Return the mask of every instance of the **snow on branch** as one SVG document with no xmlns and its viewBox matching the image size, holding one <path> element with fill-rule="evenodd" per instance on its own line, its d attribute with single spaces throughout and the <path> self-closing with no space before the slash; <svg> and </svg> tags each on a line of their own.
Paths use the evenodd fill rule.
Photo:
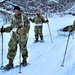
<svg viewBox="0 0 75 75">
<path fill-rule="evenodd" d="M 0 3 L 2 3 L 6 1 L 7 0 L 0 0 Z"/>
</svg>

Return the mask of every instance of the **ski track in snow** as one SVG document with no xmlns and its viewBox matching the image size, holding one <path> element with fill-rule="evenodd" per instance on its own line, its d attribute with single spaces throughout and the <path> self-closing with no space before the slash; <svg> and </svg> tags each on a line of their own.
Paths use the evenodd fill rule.
<svg viewBox="0 0 75 75">
<path fill-rule="evenodd" d="M 28 46 L 27 44 L 28 48 L 29 55 L 28 59 L 28 63 L 29 63 L 31 64 L 26 67 L 24 67 L 23 66 L 21 75 L 74 75 L 75 73 L 74 74 L 75 70 L 75 53 L 74 49 L 75 45 L 75 41 L 72 37 L 71 35 L 69 42 L 66 56 L 65 60 L 64 67 L 61 67 L 62 62 L 65 50 L 68 37 L 63 36 L 59 36 L 57 33 L 57 30 L 66 26 L 72 24 L 72 23 L 74 19 L 74 17 L 66 16 L 62 17 L 55 17 L 49 18 L 50 22 L 49 21 L 51 30 L 53 41 L 53 43 L 51 43 L 51 41 L 49 33 L 47 24 L 44 24 L 43 30 L 44 36 L 44 40 L 45 40 L 42 44 L 41 42 L 35 43 L 33 43 L 34 39 L 34 24 L 31 23 L 31 27 L 29 35 Z M 4 65 L 7 64 L 8 60 L 6 58 L 7 53 L 8 45 L 7 45 L 10 38 L 10 34 L 8 33 L 4 33 Z M 6 71 L 1 71 L 0 69 L 0 74 L 3 75 L 16 75 L 20 74 L 17 72 L 19 72 L 19 68 L 14 68 L 16 69 L 13 69 L 9 71 L 5 72 Z M 17 54 L 14 61 L 14 63 L 15 65 L 19 63 L 18 61 L 19 61 L 18 55 L 19 51 L 19 46 L 18 49 Z M 0 46 L 1 48 L 1 44 L 0 42 Z M 1 54 L 1 49 L 0 52 Z M 0 40 L 1 42 L 1 38 Z M 0 59 L 1 60 L 1 57 Z M 0 63 L 1 65 L 1 62 Z"/>
</svg>

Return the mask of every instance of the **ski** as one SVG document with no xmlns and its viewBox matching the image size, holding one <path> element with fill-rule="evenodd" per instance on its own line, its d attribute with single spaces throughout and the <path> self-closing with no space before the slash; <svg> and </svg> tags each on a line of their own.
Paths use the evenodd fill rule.
<svg viewBox="0 0 75 75">
<path fill-rule="evenodd" d="M 20 67 L 20 65 L 16 65 L 12 68 L 10 69 L 5 69 L 4 65 L 3 67 L 0 67 L 0 70 L 7 71 L 11 71 L 9 70 L 15 69 L 19 67 Z M 31 64 L 29 62 L 26 66 L 21 66 L 22 67 L 26 67 Z"/>
<path fill-rule="evenodd" d="M 40 43 L 46 42 L 44 40 L 40 40 L 36 42 L 35 41 L 32 43 L 37 43 L 42 42 Z"/>
<path fill-rule="evenodd" d="M 44 40 L 39 40 L 39 42 L 44 42 Z"/>
</svg>

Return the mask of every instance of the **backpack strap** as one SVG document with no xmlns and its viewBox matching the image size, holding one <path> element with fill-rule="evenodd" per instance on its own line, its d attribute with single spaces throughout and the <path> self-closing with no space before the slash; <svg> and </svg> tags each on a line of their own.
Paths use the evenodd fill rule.
<svg viewBox="0 0 75 75">
<path fill-rule="evenodd" d="M 24 18 L 23 14 L 21 14 L 22 21 L 22 25 L 24 28 Z"/>
</svg>

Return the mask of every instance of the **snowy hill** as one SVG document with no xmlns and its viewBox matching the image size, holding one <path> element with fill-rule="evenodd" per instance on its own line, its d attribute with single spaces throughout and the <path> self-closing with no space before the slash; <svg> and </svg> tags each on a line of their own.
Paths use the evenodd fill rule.
<svg viewBox="0 0 75 75">
<path fill-rule="evenodd" d="M 67 0 L 65 1 L 65 0 L 39 0 L 37 1 L 37 0 L 25 0 L 23 1 L 23 0 L 19 0 L 19 1 L 18 0 L 11 0 L 9 1 L 9 0 L 0 0 L 1 2 L 0 2 L 0 8 L 2 8 L 0 9 L 0 13 L 5 16 L 5 13 L 6 13 L 6 15 L 8 15 L 11 14 L 11 12 L 13 12 L 13 8 L 15 5 L 18 5 L 20 8 L 22 8 L 22 11 L 24 11 L 26 14 L 35 14 L 36 10 L 40 9 L 44 15 L 46 12 L 49 12 L 49 13 L 57 13 L 57 12 L 59 13 L 59 12 L 63 12 L 70 8 L 74 5 L 72 3 L 74 3 L 74 0 Z M 4 9 L 4 10 L 1 10 L 1 9 Z M 9 10 L 9 13 L 8 13 Z M 38 7 L 36 8 L 36 7 Z M 5 10 L 5 11 L 4 10 Z M 4 13 L 5 12 L 5 13 Z M 9 17 L 10 17 L 10 16 Z"/>
<path fill-rule="evenodd" d="M 58 0 L 48 0 L 48 2 L 55 1 L 53 2 L 58 2 Z"/>
<path fill-rule="evenodd" d="M 71 8 L 66 11 L 68 13 L 70 13 L 75 14 L 75 2 L 74 4 Z"/>
<path fill-rule="evenodd" d="M 28 47 L 29 56 L 28 59 L 28 63 L 29 63 L 31 64 L 26 67 L 24 67 L 23 66 L 21 75 L 75 75 L 75 39 L 72 38 L 72 35 L 70 38 L 67 52 L 65 61 L 64 66 L 65 67 L 61 67 L 62 61 L 64 55 L 66 44 L 68 38 L 64 36 L 60 36 L 57 34 L 57 30 L 63 27 L 68 25 L 72 25 L 75 18 L 75 17 L 67 15 L 66 15 L 62 17 L 58 17 L 57 15 L 50 18 L 49 16 L 50 25 L 53 39 L 53 43 L 51 43 L 51 41 L 49 33 L 47 24 L 44 24 L 43 30 L 44 36 L 44 38 L 45 42 L 41 43 L 39 42 L 34 44 L 33 42 L 34 40 L 34 25 L 35 24 L 31 23 L 31 26 L 29 34 Z M 11 36 L 12 35 L 8 33 L 4 33 L 4 63 L 3 61 L 4 65 L 6 65 L 8 61 L 6 57 L 8 50 L 8 42 Z M 19 72 L 19 68 L 14 68 L 16 69 L 13 69 L 9 71 L 4 71 L 0 70 L 0 74 L 3 75 L 16 75 L 20 74 L 17 72 Z M 14 65 L 20 64 L 19 63 L 19 46 L 18 49 L 17 54 L 14 61 Z M 0 66 L 1 64 L 1 48 L 0 50 Z M 1 35 L 0 37 L 0 49 L 1 47 Z"/>
</svg>

